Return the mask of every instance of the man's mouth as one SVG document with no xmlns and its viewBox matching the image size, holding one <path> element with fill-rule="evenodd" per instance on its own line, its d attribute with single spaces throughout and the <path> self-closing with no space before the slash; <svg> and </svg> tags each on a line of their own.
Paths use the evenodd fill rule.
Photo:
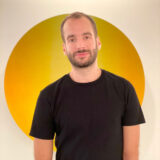
<svg viewBox="0 0 160 160">
<path fill-rule="evenodd" d="M 82 57 L 86 56 L 89 52 L 87 51 L 80 51 L 82 52 L 78 52 L 77 51 L 76 56 Z"/>
<path fill-rule="evenodd" d="M 83 53 L 78 53 L 77 56 L 82 57 L 86 56 L 88 53 L 89 52 L 81 52 Z"/>
</svg>

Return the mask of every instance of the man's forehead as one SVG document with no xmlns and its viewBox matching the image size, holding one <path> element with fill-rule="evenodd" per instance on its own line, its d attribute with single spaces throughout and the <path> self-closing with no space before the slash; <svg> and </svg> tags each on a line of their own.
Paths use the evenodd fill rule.
<svg viewBox="0 0 160 160">
<path fill-rule="evenodd" d="M 85 22 L 85 25 L 89 26 L 87 27 L 92 27 L 92 25 L 90 21 L 90 20 L 85 17 L 81 17 L 79 18 L 70 18 L 67 20 L 66 21 L 64 25 L 64 29 L 67 25 L 67 27 L 71 27 L 77 24 L 78 23 L 81 27 L 82 22 L 84 24 Z"/>
<path fill-rule="evenodd" d="M 93 27 L 91 23 L 87 18 L 83 17 L 79 18 L 72 18 L 68 19 L 64 25 L 63 29 L 64 33 L 64 34 L 68 34 L 66 33 L 70 34 L 77 31 L 82 34 L 86 33 L 90 33 L 88 32 L 92 33 L 93 31 Z"/>
</svg>

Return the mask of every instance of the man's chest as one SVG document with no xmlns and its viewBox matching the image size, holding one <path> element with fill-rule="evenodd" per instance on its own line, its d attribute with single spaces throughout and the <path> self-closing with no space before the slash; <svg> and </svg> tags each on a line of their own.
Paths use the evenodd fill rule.
<svg viewBox="0 0 160 160">
<path fill-rule="evenodd" d="M 59 131 L 60 132 L 67 129 L 68 130 L 74 132 L 91 132 L 95 130 L 95 128 L 101 132 L 115 126 L 115 127 L 120 126 L 121 122 L 121 118 L 123 114 L 124 103 L 123 102 L 113 91 L 111 92 L 104 88 L 98 88 L 98 89 L 89 87 L 91 88 L 79 88 L 71 90 L 63 90 L 59 95 L 55 104 L 56 105 L 55 110 L 55 120 L 57 127 Z"/>
</svg>

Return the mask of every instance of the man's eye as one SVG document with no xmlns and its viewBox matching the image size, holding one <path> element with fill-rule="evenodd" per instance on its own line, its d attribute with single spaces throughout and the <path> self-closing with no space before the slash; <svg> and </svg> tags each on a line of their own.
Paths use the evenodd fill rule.
<svg viewBox="0 0 160 160">
<path fill-rule="evenodd" d="M 74 42 L 76 40 L 72 38 L 68 40 L 70 41 L 68 42 Z"/>
<path fill-rule="evenodd" d="M 85 36 L 84 39 L 89 39 L 90 37 L 89 36 Z"/>
</svg>

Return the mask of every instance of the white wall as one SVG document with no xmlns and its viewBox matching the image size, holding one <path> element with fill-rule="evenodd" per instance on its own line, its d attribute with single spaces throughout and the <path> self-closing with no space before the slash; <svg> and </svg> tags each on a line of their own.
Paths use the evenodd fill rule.
<svg viewBox="0 0 160 160">
<path fill-rule="evenodd" d="M 14 47 L 19 39 L 32 27 L 38 23 L 50 17 L 75 11 L 82 11 L 106 20 L 117 27 L 130 39 L 137 50 L 142 61 L 145 73 L 146 86 L 143 104 L 143 110 L 147 123 L 141 126 L 140 155 L 140 160 L 160 160 L 160 154 L 159 150 L 160 146 L 160 99 L 159 95 L 160 87 L 160 24 L 160 0 L 80 0 L 80 2 L 73 0 L 7 0 L 0 0 L 0 160 L 33 160 L 33 147 L 32 142 L 18 127 L 12 118 L 7 107 L 4 94 L 4 74 L 7 61 Z"/>
</svg>

